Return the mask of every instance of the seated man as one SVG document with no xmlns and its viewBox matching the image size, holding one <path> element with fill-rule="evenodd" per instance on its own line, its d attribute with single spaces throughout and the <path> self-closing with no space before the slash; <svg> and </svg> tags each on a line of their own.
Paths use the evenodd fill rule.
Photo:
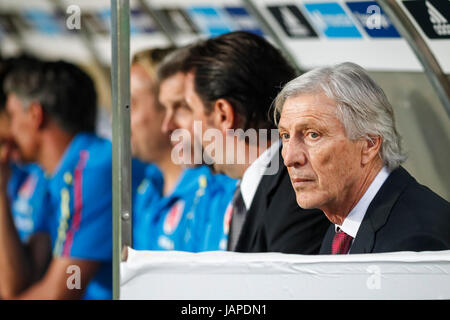
<svg viewBox="0 0 450 320">
<path fill-rule="evenodd" d="M 333 224 L 328 230 L 321 247 L 321 254 L 372 253 L 402 251 L 446 250 L 450 248 L 450 204 L 426 187 L 418 183 L 401 165 L 406 158 L 402 152 L 399 135 L 395 126 L 393 110 L 383 91 L 360 66 L 348 62 L 334 66 L 315 69 L 289 82 L 278 95 L 275 102 L 275 116 L 281 116 L 278 125 L 283 145 L 282 153 L 299 205 L 304 208 L 320 208 Z"/>
<path fill-rule="evenodd" d="M 44 272 L 31 262 L 32 252 L 28 252 L 20 242 L 13 224 L 11 215 L 4 201 L 0 201 L 0 233 L 2 237 L 0 244 L 0 260 L 1 266 L 0 281 L 3 298 L 24 299 L 110 299 L 112 295 L 112 154 L 111 142 L 94 136 L 96 112 L 96 92 L 91 78 L 76 66 L 61 61 L 44 63 L 29 61 L 17 67 L 9 73 L 5 82 L 5 89 L 8 94 L 7 108 L 11 121 L 11 133 L 23 161 L 38 163 L 50 177 L 45 202 L 51 208 L 46 211 L 47 222 L 43 229 L 49 237 L 41 247 L 47 247 L 46 255 L 51 258 L 50 264 Z M 3 181 L 8 175 L 8 149 L 0 160 L 1 167 L 0 176 Z M 42 278 L 35 276 L 43 272 Z"/>
<path fill-rule="evenodd" d="M 180 103 L 164 104 L 167 113 L 162 129 L 173 134 L 181 132 L 189 132 L 191 137 L 187 142 L 203 147 L 203 158 L 207 159 L 215 171 L 240 180 L 240 184 L 235 189 L 231 219 L 227 213 L 224 225 L 230 228 L 230 235 L 227 245 L 228 250 L 240 252 L 276 252 L 306 254 L 318 254 L 322 239 L 329 225 L 328 221 L 319 210 L 304 210 L 297 205 L 287 172 L 281 161 L 279 138 L 274 125 L 267 114 L 274 98 L 280 90 L 280 86 L 286 83 L 295 76 L 295 72 L 279 51 L 263 38 L 247 32 L 232 32 L 200 42 L 179 52 L 178 56 L 165 62 L 159 71 L 179 81 L 184 81 L 184 95 Z"/>
<path fill-rule="evenodd" d="M 45 221 L 44 198 L 47 183 L 44 173 L 39 166 L 32 164 L 25 165 L 20 163 L 20 154 L 16 152 L 12 155 L 11 172 L 7 186 L 7 192 L 9 204 L 18 233 L 20 238 L 23 243 L 27 243 L 30 238 L 35 232 Z M 6 95 L 3 89 L 3 83 L 7 74 L 15 65 L 27 60 L 26 56 L 7 60 L 0 62 L 0 149 L 3 144 L 12 144 L 9 117 L 6 110 Z"/>
<path fill-rule="evenodd" d="M 195 252 L 209 250 L 219 250 L 224 237 L 223 219 L 227 205 L 231 201 L 232 191 L 235 181 L 226 177 L 213 178 L 208 167 L 187 168 L 175 163 L 172 157 L 172 147 L 168 133 L 161 132 L 161 124 L 166 112 L 157 99 L 158 91 L 164 103 L 171 103 L 183 96 L 183 82 L 171 81 L 164 81 L 159 91 L 156 73 L 157 66 L 162 59 L 172 49 L 150 49 L 136 53 L 133 59 L 131 69 L 131 143 L 133 156 L 149 164 L 146 171 L 146 176 L 138 188 L 133 205 L 133 248 L 141 250 L 178 250 Z M 220 221 L 210 222 L 206 217 L 210 215 L 220 217 Z M 221 232 L 217 231 L 219 224 Z"/>
</svg>

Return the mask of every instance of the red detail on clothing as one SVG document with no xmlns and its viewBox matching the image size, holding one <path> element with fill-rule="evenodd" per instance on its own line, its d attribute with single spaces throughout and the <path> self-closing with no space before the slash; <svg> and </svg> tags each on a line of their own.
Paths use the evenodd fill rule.
<svg viewBox="0 0 450 320">
<path fill-rule="evenodd" d="M 230 224 L 233 211 L 233 208 L 232 203 L 231 201 L 227 207 L 224 217 L 223 225 L 224 233 L 224 234 L 228 235 L 229 231 Z"/>
<path fill-rule="evenodd" d="M 32 196 L 33 192 L 34 193 L 37 182 L 37 178 L 32 174 L 30 174 L 20 188 L 18 193 L 20 197 L 28 199 Z"/>
<path fill-rule="evenodd" d="M 165 234 L 172 234 L 176 229 L 177 228 L 182 216 L 184 210 L 185 204 L 186 203 L 182 200 L 178 200 L 172 207 L 168 213 L 165 219 L 163 226 L 163 230 Z"/>
<path fill-rule="evenodd" d="M 338 230 L 335 234 L 335 235 L 332 242 L 332 254 L 347 254 L 350 248 L 353 239 L 351 236 L 340 230 Z"/>
<path fill-rule="evenodd" d="M 74 214 L 71 226 L 67 233 L 66 239 L 62 255 L 66 257 L 70 256 L 70 252 L 73 244 L 74 233 L 78 230 L 81 222 L 83 205 L 82 198 L 82 181 L 83 176 L 82 176 L 89 154 L 85 149 L 80 152 L 80 159 L 75 169 L 74 176 Z"/>
</svg>

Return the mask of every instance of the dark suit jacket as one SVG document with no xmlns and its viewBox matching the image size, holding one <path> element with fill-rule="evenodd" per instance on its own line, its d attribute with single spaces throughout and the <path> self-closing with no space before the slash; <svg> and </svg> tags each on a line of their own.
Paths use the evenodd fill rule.
<svg viewBox="0 0 450 320">
<path fill-rule="evenodd" d="M 355 238 L 349 253 L 375 253 L 401 251 L 433 251 L 450 249 L 450 203 L 443 199 L 426 187 L 418 183 L 404 168 L 400 167 L 392 172 L 382 186 L 369 206 Z M 326 233 L 320 252 L 322 254 L 331 254 L 331 245 L 335 232 L 333 224 Z"/>
<path fill-rule="evenodd" d="M 326 231 L 331 224 L 321 210 L 305 210 L 299 207 L 296 201 L 296 196 L 280 152 L 278 152 L 279 169 L 276 175 L 266 175 L 262 177 L 243 225 L 235 250 L 239 252 L 275 252 L 305 254 L 317 254 Z"/>
</svg>

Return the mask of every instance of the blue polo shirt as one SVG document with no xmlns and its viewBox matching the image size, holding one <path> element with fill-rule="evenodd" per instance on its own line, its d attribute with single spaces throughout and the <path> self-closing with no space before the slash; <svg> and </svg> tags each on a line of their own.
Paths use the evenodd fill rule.
<svg viewBox="0 0 450 320">
<path fill-rule="evenodd" d="M 48 218 L 48 214 L 52 210 L 45 198 L 47 189 L 47 180 L 42 169 L 36 164 L 21 165 L 11 164 L 11 175 L 9 180 L 7 189 L 10 202 L 10 207 L 14 222 L 20 238 L 22 242 L 26 243 L 31 235 L 36 232 L 41 231 L 44 227 Z"/>
<path fill-rule="evenodd" d="M 215 177 L 206 166 L 183 170 L 175 189 L 170 195 L 163 196 L 164 180 L 161 171 L 154 165 L 150 164 L 146 171 L 146 177 L 138 188 L 133 209 L 133 248 L 140 250 L 176 250 L 193 252 L 226 249 L 220 244 L 227 239 L 228 233 L 223 224 L 227 207 L 231 200 L 236 183 L 236 180 L 220 175 Z"/>
<path fill-rule="evenodd" d="M 54 211 L 48 227 L 51 238 L 54 257 L 69 257 L 79 259 L 95 260 L 101 263 L 99 269 L 88 285 L 85 292 L 84 299 L 112 299 L 112 147 L 111 142 L 89 133 L 80 133 L 75 136 L 68 147 L 59 164 L 58 168 L 49 181 L 49 193 Z"/>
<path fill-rule="evenodd" d="M 232 211 L 231 201 L 237 185 L 237 180 L 222 174 L 214 174 L 208 169 L 205 173 L 208 185 L 205 189 L 205 196 L 201 200 L 198 206 L 198 210 L 202 213 L 200 222 L 196 224 L 201 230 L 195 233 L 200 237 L 194 241 L 197 245 L 194 252 L 203 251 L 226 250 L 227 246 L 230 222 Z"/>
</svg>

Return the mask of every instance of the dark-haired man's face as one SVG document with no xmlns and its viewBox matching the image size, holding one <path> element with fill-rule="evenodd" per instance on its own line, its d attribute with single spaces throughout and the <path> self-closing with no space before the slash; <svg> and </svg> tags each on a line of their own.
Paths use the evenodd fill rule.
<svg viewBox="0 0 450 320">
<path fill-rule="evenodd" d="M 159 90 L 159 100 L 166 110 L 166 116 L 162 126 L 162 130 L 171 134 L 175 153 L 178 157 L 177 161 L 182 161 L 184 165 L 193 166 L 198 165 L 202 163 L 201 158 L 198 162 L 194 158 L 195 154 L 202 156 L 201 144 L 199 140 L 195 142 L 197 138 L 194 128 L 194 122 L 197 120 L 203 121 L 203 113 L 199 106 L 187 104 L 185 97 L 186 74 L 180 72 L 162 81 Z"/>
<path fill-rule="evenodd" d="M 37 149 L 36 136 L 40 126 L 39 119 L 36 118 L 31 110 L 26 110 L 18 97 L 14 94 L 9 94 L 7 101 L 7 109 L 10 120 L 10 132 L 13 142 L 18 150 L 20 159 L 25 162 L 32 162 L 36 161 L 37 153 Z"/>
<path fill-rule="evenodd" d="M 195 89 L 195 74 L 191 72 L 185 76 L 185 97 L 188 108 L 190 108 L 192 115 L 192 121 L 191 128 L 195 128 L 192 133 L 194 140 L 202 149 L 202 155 L 204 159 L 213 162 L 214 171 L 224 173 L 222 166 L 225 161 L 224 157 L 225 157 L 223 148 L 225 145 L 225 135 L 221 132 L 220 128 L 216 127 L 214 120 L 220 116 L 214 111 L 207 113 L 203 102 Z M 223 160 L 221 161 L 212 161 L 214 158 Z M 223 147 L 221 148 L 215 148 L 216 144 Z"/>
</svg>

